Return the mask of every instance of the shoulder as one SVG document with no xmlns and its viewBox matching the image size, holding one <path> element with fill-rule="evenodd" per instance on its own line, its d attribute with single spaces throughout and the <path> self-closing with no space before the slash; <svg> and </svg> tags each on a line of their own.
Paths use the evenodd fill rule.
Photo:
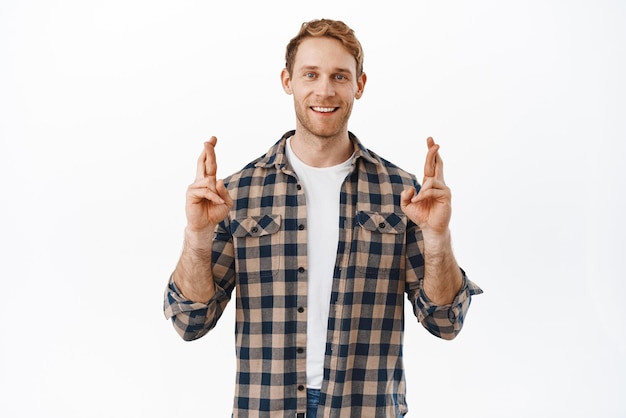
<svg viewBox="0 0 626 418">
<path fill-rule="evenodd" d="M 355 151 L 359 162 L 358 169 L 367 172 L 367 182 L 371 183 L 384 182 L 388 182 L 393 185 L 404 186 L 409 186 L 420 187 L 414 174 L 401 168 L 389 160 L 384 158 L 374 151 L 368 148 L 351 132 L 349 132 L 350 137 L 355 145 Z"/>
<path fill-rule="evenodd" d="M 369 173 L 377 173 L 386 177 L 388 177 L 390 183 L 406 186 L 411 185 L 417 188 L 418 184 L 416 176 L 411 172 L 404 169 L 387 159 L 382 157 L 374 151 L 367 149 L 367 152 L 372 159 L 363 159 L 364 163 L 360 166 Z"/>
<path fill-rule="evenodd" d="M 251 185 L 255 180 L 260 180 L 266 177 L 272 168 L 263 165 L 259 165 L 259 162 L 263 160 L 266 156 L 261 156 L 245 165 L 242 169 L 231 174 L 224 179 L 225 186 L 229 189 L 233 189 Z"/>
<path fill-rule="evenodd" d="M 236 188 L 242 186 L 248 186 L 256 180 L 263 180 L 266 176 L 270 175 L 281 167 L 285 162 L 285 154 L 284 154 L 286 139 L 294 131 L 288 131 L 285 135 L 272 145 L 266 153 L 253 160 L 248 163 L 240 170 L 230 175 L 224 179 L 226 186 L 230 189 Z"/>
</svg>

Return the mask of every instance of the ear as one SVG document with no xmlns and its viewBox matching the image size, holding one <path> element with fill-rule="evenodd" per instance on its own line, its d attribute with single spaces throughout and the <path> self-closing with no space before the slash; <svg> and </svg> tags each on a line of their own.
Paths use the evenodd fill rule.
<svg viewBox="0 0 626 418">
<path fill-rule="evenodd" d="M 289 73 L 285 67 L 281 72 L 281 82 L 283 89 L 287 94 L 291 95 L 293 92 L 291 86 L 291 81 Z"/>
<path fill-rule="evenodd" d="M 355 99 L 360 99 L 363 94 L 365 85 L 367 80 L 367 77 L 365 73 L 363 73 L 358 77 L 357 82 L 357 90 L 355 94 Z"/>
</svg>

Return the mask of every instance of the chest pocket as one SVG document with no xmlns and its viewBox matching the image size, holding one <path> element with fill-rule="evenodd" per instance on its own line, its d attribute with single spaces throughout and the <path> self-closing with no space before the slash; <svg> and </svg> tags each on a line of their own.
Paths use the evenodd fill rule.
<svg viewBox="0 0 626 418">
<path fill-rule="evenodd" d="M 270 279 L 283 265 L 283 234 L 279 233 L 283 221 L 280 215 L 265 214 L 267 215 L 254 216 L 238 219 L 232 219 L 230 227 L 235 251 L 236 269 L 240 280 L 244 281 L 263 279 Z"/>
<path fill-rule="evenodd" d="M 369 275 L 392 269 L 398 269 L 403 266 L 405 249 L 405 234 L 407 226 L 407 218 L 405 214 L 372 212 L 366 211 L 359 211 L 356 216 L 358 225 L 357 232 L 357 270 L 364 272 Z"/>
</svg>

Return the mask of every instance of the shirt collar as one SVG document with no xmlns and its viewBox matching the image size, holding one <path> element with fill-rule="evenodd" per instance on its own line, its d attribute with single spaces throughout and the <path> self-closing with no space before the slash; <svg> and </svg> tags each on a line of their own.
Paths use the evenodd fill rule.
<svg viewBox="0 0 626 418">
<path fill-rule="evenodd" d="M 295 130 L 292 130 L 285 133 L 280 140 L 273 145 L 268 151 L 255 165 L 257 167 L 269 167 L 274 165 L 280 168 L 284 167 L 287 161 L 285 148 L 287 143 L 287 139 L 295 134 Z M 348 132 L 350 140 L 351 140 L 354 146 L 354 161 L 361 157 L 365 160 L 375 164 L 380 164 L 379 160 L 370 153 L 353 133 Z"/>
</svg>

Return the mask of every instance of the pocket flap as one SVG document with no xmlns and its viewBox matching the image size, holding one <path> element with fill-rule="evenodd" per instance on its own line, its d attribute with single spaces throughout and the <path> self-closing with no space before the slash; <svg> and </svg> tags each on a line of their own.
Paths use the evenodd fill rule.
<svg viewBox="0 0 626 418">
<path fill-rule="evenodd" d="M 357 221 L 364 229 L 381 233 L 400 234 L 406 232 L 407 222 L 407 218 L 405 214 L 371 212 L 363 211 L 359 211 L 357 214 Z"/>
<path fill-rule="evenodd" d="M 231 223 L 231 232 L 234 237 L 257 237 L 275 233 L 280 229 L 281 223 L 281 216 L 277 215 L 265 214 L 267 215 L 253 216 L 241 219 L 234 219 Z"/>
</svg>

